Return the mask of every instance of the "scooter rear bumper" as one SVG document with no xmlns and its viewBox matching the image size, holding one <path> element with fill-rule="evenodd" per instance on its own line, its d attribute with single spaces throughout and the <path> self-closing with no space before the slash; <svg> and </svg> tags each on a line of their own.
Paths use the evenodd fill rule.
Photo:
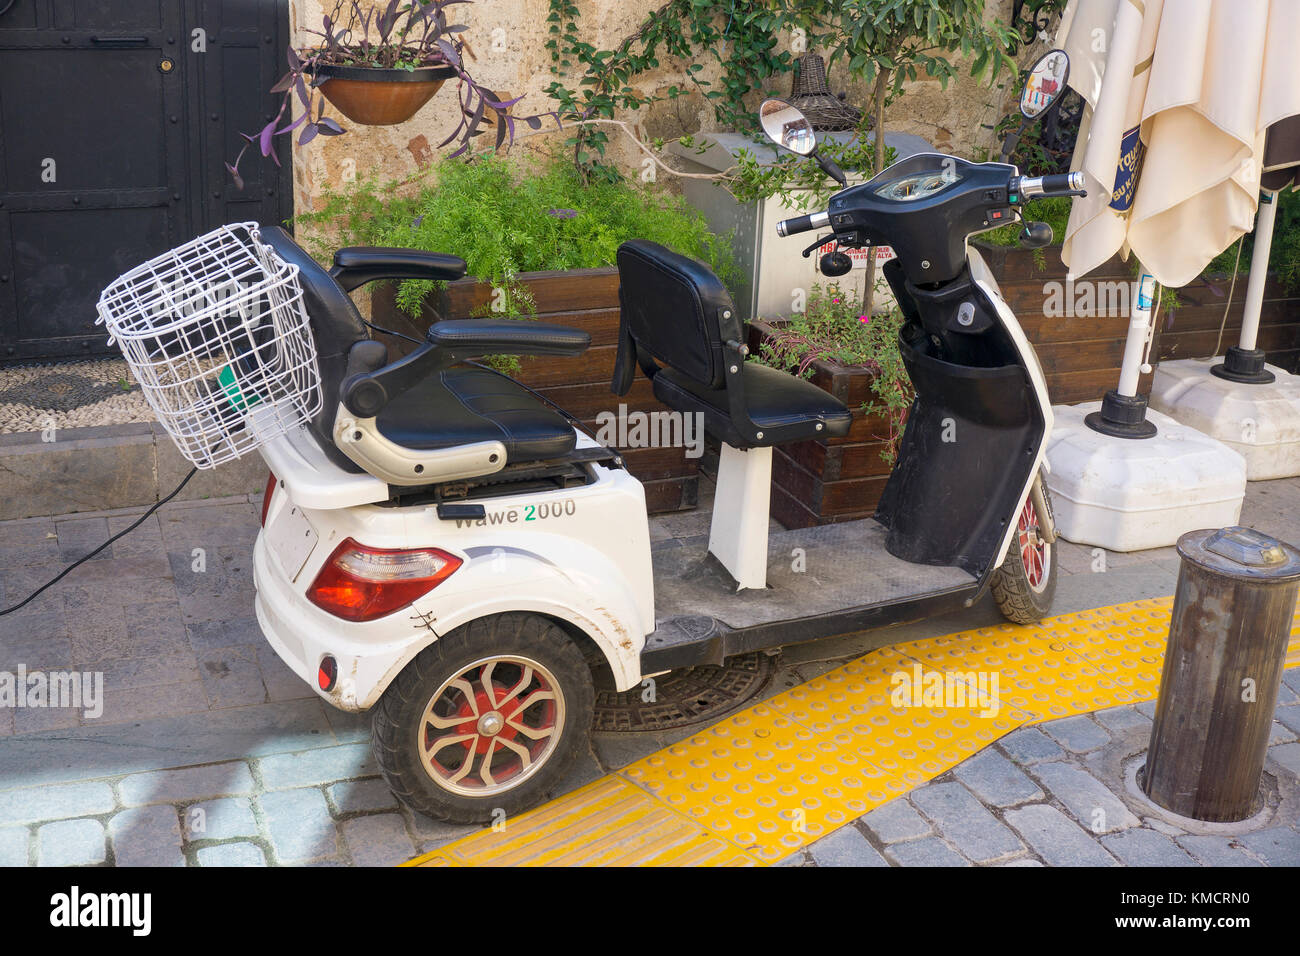
<svg viewBox="0 0 1300 956">
<path fill-rule="evenodd" d="M 323 699 L 338 709 L 350 712 L 365 711 L 376 702 L 392 675 L 403 666 L 410 655 L 410 641 L 376 643 L 372 640 L 360 640 L 348 635 L 348 628 L 364 628 L 368 625 L 351 625 L 328 616 L 295 593 L 291 585 L 274 565 L 263 535 L 259 534 L 254 549 L 255 608 L 259 625 L 268 642 L 282 660 Z M 321 661 L 328 653 L 337 661 L 337 678 L 333 689 L 327 693 L 320 688 L 317 677 Z"/>
</svg>

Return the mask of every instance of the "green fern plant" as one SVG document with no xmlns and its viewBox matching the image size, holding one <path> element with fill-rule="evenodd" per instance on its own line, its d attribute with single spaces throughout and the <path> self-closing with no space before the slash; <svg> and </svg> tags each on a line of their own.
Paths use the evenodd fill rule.
<svg viewBox="0 0 1300 956">
<path fill-rule="evenodd" d="M 615 264 L 618 246 L 630 238 L 646 238 L 706 263 L 730 286 L 739 275 L 731 253 L 731 234 L 715 235 L 701 215 L 678 196 L 639 184 L 593 180 L 584 185 L 580 171 L 562 158 L 554 157 L 533 171 L 506 157 L 489 155 L 467 163 L 459 159 L 445 159 L 417 186 L 360 181 L 343 190 L 326 193 L 320 209 L 297 217 L 297 222 L 312 228 L 306 241 L 310 251 L 325 263 L 342 244 L 404 247 L 454 254 L 466 260 L 469 275 L 494 286 L 493 302 L 483 314 L 525 318 L 535 314 L 535 304 L 516 277 L 525 272 L 607 267 Z M 399 309 L 417 317 L 427 296 L 443 283 L 408 279 L 398 284 L 395 297 Z M 491 363 L 507 373 L 517 369 L 517 361 L 496 356 Z"/>
<path fill-rule="evenodd" d="M 324 259 L 340 244 L 364 244 L 400 246 L 455 254 L 466 260 L 470 276 L 507 288 L 519 273 L 612 266 L 620 243 L 632 238 L 648 239 L 705 262 L 728 284 L 738 275 L 731 253 L 731 234 L 714 235 L 701 215 L 679 196 L 634 183 L 583 182 L 572 165 L 556 157 L 532 172 L 508 158 L 489 156 L 470 162 L 445 159 L 413 193 L 403 193 L 403 187 L 363 180 L 340 192 L 326 192 L 321 209 L 298 217 L 297 222 L 328 231 L 308 240 L 312 252 Z M 414 316 L 434 283 L 410 280 L 399 285 L 398 305 Z"/>
</svg>

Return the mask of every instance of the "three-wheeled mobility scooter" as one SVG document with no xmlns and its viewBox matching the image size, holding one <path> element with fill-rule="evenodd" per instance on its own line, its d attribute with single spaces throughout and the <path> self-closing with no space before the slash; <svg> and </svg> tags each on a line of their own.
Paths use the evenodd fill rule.
<svg viewBox="0 0 1300 956">
<path fill-rule="evenodd" d="M 845 438 L 855 425 L 850 410 L 810 383 L 749 359 L 745 329 L 724 286 L 705 266 L 648 241 L 628 241 L 618 252 L 621 316 L 613 394 L 624 394 L 639 373 L 650 377 L 656 397 L 672 410 L 699 415 L 721 451 L 708 547 L 651 542 L 643 489 L 619 457 L 519 383 L 468 360 L 489 354 L 577 356 L 590 344 L 585 332 L 530 322 L 481 319 L 437 322 L 413 351 L 395 359 L 371 335 L 347 293 L 375 279 L 459 279 L 466 264 L 452 256 L 397 249 L 342 248 L 327 272 L 279 228 L 229 227 L 203 238 L 193 264 L 152 265 L 153 285 L 206 284 L 187 326 L 152 327 L 141 337 L 121 315 L 133 274 L 105 292 L 100 312 L 136 369 L 162 368 L 149 398 L 181 447 L 200 465 L 258 448 L 271 471 L 255 550 L 256 614 L 267 639 L 287 664 L 336 708 L 373 712 L 373 751 L 392 789 L 410 806 L 438 819 L 479 822 L 525 809 L 548 796 L 586 742 L 593 715 L 593 672 L 624 692 L 651 675 L 747 653 L 939 614 L 971 603 L 989 589 L 1007 618 L 1030 623 L 1047 612 L 1055 585 L 1052 519 L 1039 473 L 1052 420 L 1042 368 L 968 236 L 1019 218 L 1019 203 L 1031 195 L 1076 194 L 1071 175 L 1030 179 L 1011 165 L 927 153 L 905 158 L 868 182 L 838 191 L 827 210 L 779 223 L 782 236 L 829 227 L 839 247 L 893 246 L 884 273 L 906 320 L 898 343 L 916 392 L 897 461 L 873 519 L 768 533 L 772 447 L 801 440 Z M 771 99 L 762 105 L 762 126 L 781 146 L 815 156 L 812 126 L 793 106 Z M 282 280 L 247 300 L 249 284 L 222 243 Z"/>
</svg>

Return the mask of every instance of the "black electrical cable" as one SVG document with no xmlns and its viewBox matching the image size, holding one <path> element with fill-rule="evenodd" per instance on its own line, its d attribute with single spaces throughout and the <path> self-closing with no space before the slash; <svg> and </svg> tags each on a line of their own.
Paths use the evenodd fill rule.
<svg viewBox="0 0 1300 956">
<path fill-rule="evenodd" d="M 377 333 L 384 334 L 410 342 L 417 345 L 422 345 L 423 343 L 416 339 L 406 334 L 381 327 L 363 319 L 362 321 L 365 326 Z"/>
<path fill-rule="evenodd" d="M 160 507 L 176 496 L 197 472 L 198 468 L 192 468 L 176 488 L 168 495 L 150 507 L 138 520 L 122 531 L 110 538 L 93 551 L 74 562 L 45 584 L 30 594 L 21 602 L 0 611 L 0 617 L 19 610 L 83 563 L 94 557 L 114 542 L 133 531 Z"/>
</svg>

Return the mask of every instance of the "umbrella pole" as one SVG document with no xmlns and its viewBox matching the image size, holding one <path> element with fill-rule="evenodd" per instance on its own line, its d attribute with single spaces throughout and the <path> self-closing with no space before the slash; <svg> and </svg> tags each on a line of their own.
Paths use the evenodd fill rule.
<svg viewBox="0 0 1300 956">
<path fill-rule="evenodd" d="M 1257 348 L 1257 338 L 1277 207 L 1278 191 L 1265 189 L 1261 193 L 1255 229 L 1254 246 L 1243 314 L 1242 327 L 1238 345 L 1228 348 L 1223 362 L 1210 368 L 1213 375 L 1230 381 L 1253 384 L 1267 384 L 1275 381 L 1275 375 L 1265 368 L 1265 352 Z"/>
<path fill-rule="evenodd" d="M 1157 434 L 1156 425 L 1146 419 L 1148 396 L 1137 394 L 1141 373 L 1150 369 L 1144 365 L 1145 354 L 1151 337 L 1153 280 L 1145 273 L 1135 285 L 1136 292 L 1127 333 L 1118 387 L 1106 393 L 1100 409 L 1085 416 L 1085 424 L 1094 431 L 1110 436 L 1133 439 L 1151 438 Z"/>
<path fill-rule="evenodd" d="M 1137 396 L 1138 389 L 1148 335 L 1151 313 L 1149 309 L 1143 310 L 1134 307 L 1126 338 L 1117 391 L 1121 396 L 1132 398 Z"/>
</svg>

